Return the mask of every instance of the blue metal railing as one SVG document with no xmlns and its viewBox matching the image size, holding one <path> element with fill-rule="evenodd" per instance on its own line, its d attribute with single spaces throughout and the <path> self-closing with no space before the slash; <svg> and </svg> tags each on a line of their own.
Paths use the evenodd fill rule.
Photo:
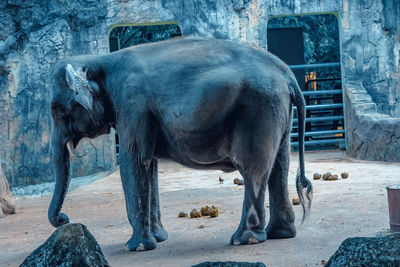
<svg viewBox="0 0 400 267">
<path fill-rule="evenodd" d="M 330 130 L 328 131 L 323 131 L 305 132 L 305 134 L 303 135 L 308 136 L 323 136 L 323 135 L 327 136 L 331 135 L 342 134 L 346 132 L 343 130 Z M 292 133 L 291 132 L 290 137 L 298 137 L 298 133 Z"/>
<path fill-rule="evenodd" d="M 293 70 L 304 69 L 321 68 L 338 67 L 340 67 L 340 63 L 338 62 L 331 62 L 329 63 L 325 63 L 313 64 L 309 64 L 293 65 L 288 66 Z"/>
<path fill-rule="evenodd" d="M 309 132 L 305 132 L 305 137 L 307 137 L 305 144 L 307 146 L 311 146 L 329 144 L 336 144 L 340 147 L 344 147 L 345 141 L 344 137 L 345 131 L 344 129 L 321 130 L 321 126 L 320 122 L 330 122 L 334 125 L 342 125 L 344 128 L 344 116 L 336 113 L 338 109 L 343 109 L 343 103 L 334 103 L 330 104 L 325 104 L 307 105 L 306 107 L 307 113 L 306 122 L 308 126 Z M 311 91 L 307 91 L 308 87 L 311 82 L 336 81 L 342 79 L 340 78 L 327 78 L 308 80 L 305 86 L 306 90 L 302 92 L 305 97 L 311 97 L 310 101 L 329 98 L 335 95 L 342 95 L 342 89 Z M 340 62 L 331 62 L 327 63 L 294 65 L 288 66 L 293 70 L 308 69 L 325 68 L 340 67 Z M 297 129 L 298 118 L 293 118 L 293 129 Z M 329 113 L 329 110 L 335 110 L 328 116 L 318 116 L 327 112 Z M 290 138 L 298 138 L 298 133 L 291 133 Z M 299 142 L 291 142 L 292 146 L 297 147 Z M 312 131 L 312 128 L 319 128 L 320 130 Z M 310 111 L 315 113 L 310 118 Z M 317 140 L 307 140 L 309 138 Z M 295 106 L 293 110 L 297 110 Z M 316 112 L 320 114 L 315 114 Z M 295 116 L 296 112 L 294 112 Z M 318 124 L 311 124 L 316 123 Z"/>
<path fill-rule="evenodd" d="M 312 105 L 308 105 L 306 106 L 306 110 L 310 110 L 323 109 L 342 108 L 343 108 L 343 103 L 338 103 L 336 104 L 328 104 Z M 297 107 L 295 106 L 292 108 L 297 109 Z"/>
</svg>

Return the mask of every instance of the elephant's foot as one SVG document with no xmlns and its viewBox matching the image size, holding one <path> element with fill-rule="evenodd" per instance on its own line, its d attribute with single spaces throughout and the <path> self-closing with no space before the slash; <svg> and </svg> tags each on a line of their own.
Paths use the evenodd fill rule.
<svg viewBox="0 0 400 267">
<path fill-rule="evenodd" d="M 277 223 L 279 222 L 272 223 L 270 222 L 267 227 L 266 230 L 266 234 L 268 239 L 274 239 L 291 238 L 296 236 L 296 229 L 294 223 L 289 223 L 285 222 Z"/>
<path fill-rule="evenodd" d="M 168 232 L 161 226 L 157 227 L 154 227 L 151 232 L 153 236 L 156 240 L 157 242 L 161 242 L 167 240 L 168 238 Z"/>
<path fill-rule="evenodd" d="M 232 235 L 231 240 L 231 244 L 236 245 L 255 244 L 264 242 L 266 239 L 266 234 L 264 230 L 256 230 L 242 229 L 240 228 Z"/>
<path fill-rule="evenodd" d="M 126 243 L 125 248 L 130 251 L 142 251 L 155 249 L 157 247 L 157 243 L 155 238 L 153 237 L 138 237 L 132 236 L 130 240 Z"/>
</svg>

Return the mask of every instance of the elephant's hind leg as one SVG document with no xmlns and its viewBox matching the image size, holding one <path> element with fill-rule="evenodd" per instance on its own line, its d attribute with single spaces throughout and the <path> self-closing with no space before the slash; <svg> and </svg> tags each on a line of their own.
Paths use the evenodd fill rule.
<svg viewBox="0 0 400 267">
<path fill-rule="evenodd" d="M 251 176 L 241 171 L 241 173 L 245 181 L 245 190 L 241 221 L 238 228 L 231 238 L 231 244 L 254 244 L 263 242 L 266 240 L 265 225 L 265 207 L 264 209 L 265 192 L 267 180 L 267 176 L 266 174 L 259 176 Z"/>
<path fill-rule="evenodd" d="M 233 140 L 233 150 L 236 154 L 231 157 L 235 159 L 234 163 L 244 179 L 245 187 L 244 199 L 241 220 L 238 228 L 231 238 L 231 244 L 250 244 L 262 242 L 266 240 L 265 223 L 265 209 L 264 205 L 265 199 L 265 191 L 269 175 L 272 169 L 276 154 L 279 146 L 276 141 L 278 133 L 274 131 L 270 132 L 271 127 L 265 124 L 266 118 L 262 118 L 260 122 L 252 118 L 240 120 L 239 128 L 244 129 L 248 129 L 248 135 L 237 135 L 238 138 Z M 265 114 L 265 112 L 259 112 L 259 114 Z M 256 115 L 259 117 L 262 115 Z"/>
<path fill-rule="evenodd" d="M 150 205 L 150 230 L 153 236 L 157 241 L 157 242 L 161 242 L 167 240 L 168 236 L 167 232 L 164 228 L 161 221 L 161 215 L 159 201 L 158 178 L 158 164 L 157 159 L 153 159 L 153 163 L 151 166 L 154 168 L 152 172 L 151 187 L 150 192 L 151 196 Z"/>
<path fill-rule="evenodd" d="M 296 229 L 294 224 L 295 218 L 294 212 L 288 196 L 288 173 L 290 156 L 289 155 L 289 137 L 287 134 L 280 147 L 275 161 L 274 166 L 269 178 L 268 185 L 270 209 L 270 218 L 269 223 L 266 229 L 267 237 L 269 239 L 288 238 L 296 236 Z"/>
</svg>

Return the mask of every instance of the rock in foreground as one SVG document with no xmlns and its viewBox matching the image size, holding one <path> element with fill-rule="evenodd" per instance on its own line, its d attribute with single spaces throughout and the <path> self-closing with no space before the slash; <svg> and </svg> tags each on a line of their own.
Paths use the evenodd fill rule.
<svg viewBox="0 0 400 267">
<path fill-rule="evenodd" d="M 400 266 L 400 234 L 392 234 L 392 235 L 381 237 L 363 237 L 349 238 L 344 241 L 339 248 L 327 263 L 326 267 L 347 266 L 351 267 L 356 266 L 382 267 L 389 266 Z"/>
<path fill-rule="evenodd" d="M 223 262 L 222 261 L 218 262 L 205 262 L 192 266 L 193 267 L 266 267 L 264 263 L 260 262 L 243 262 L 227 261 Z"/>
<path fill-rule="evenodd" d="M 79 224 L 67 224 L 60 227 L 51 235 L 49 239 L 27 257 L 21 265 L 22 266 L 100 266 L 110 266 L 104 257 L 104 256 L 99 245 L 92 234 L 87 230 L 86 226 Z"/>
</svg>

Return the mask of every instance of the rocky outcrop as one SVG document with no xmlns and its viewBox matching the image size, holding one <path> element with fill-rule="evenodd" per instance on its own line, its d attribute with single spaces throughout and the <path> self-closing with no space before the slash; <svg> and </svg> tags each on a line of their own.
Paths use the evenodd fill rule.
<svg viewBox="0 0 400 267">
<path fill-rule="evenodd" d="M 50 237 L 49 239 L 27 257 L 21 265 L 22 267 L 39 266 L 66 266 L 64 267 L 73 266 L 94 266 L 98 267 L 103 266 L 110 266 L 104 257 L 104 256 L 99 245 L 92 234 L 87 230 L 86 226 L 79 224 L 67 224 L 57 229 Z"/>
<path fill-rule="evenodd" d="M 379 267 L 400 266 L 400 233 L 382 237 L 358 237 L 346 239 L 341 245 L 325 266 L 330 267 L 348 266 L 349 267 L 362 266 Z"/>
<path fill-rule="evenodd" d="M 12 186 L 41 183 L 54 180 L 50 142 L 51 121 L 50 110 L 51 84 L 49 80 L 52 67 L 58 60 L 64 57 L 81 54 L 99 54 L 96 39 L 93 35 L 81 38 L 78 33 L 96 25 L 103 23 L 107 12 L 106 1 L 35 1 L 9 0 L 0 2 L 0 130 L 0 139 L 2 143 L 0 150 L 1 165 Z M 114 134 L 89 141 L 85 140 L 79 144 L 79 151 L 80 157 L 72 165 L 72 176 L 79 176 L 86 175 L 101 171 L 112 170 L 116 167 Z"/>
<path fill-rule="evenodd" d="M 16 213 L 16 209 L 15 200 L 12 195 L 10 191 L 9 185 L 0 165 L 0 218 L 1 218 L 6 214 L 14 214 Z"/>
<path fill-rule="evenodd" d="M 347 144 L 347 153 L 351 156 L 359 159 L 400 162 L 400 118 L 394 118 L 384 114 L 378 113 L 377 105 L 372 101 L 371 97 L 361 83 L 352 83 L 348 82 L 345 87 L 346 93 L 345 98 L 345 102 L 347 118 L 346 122 Z"/>
</svg>

